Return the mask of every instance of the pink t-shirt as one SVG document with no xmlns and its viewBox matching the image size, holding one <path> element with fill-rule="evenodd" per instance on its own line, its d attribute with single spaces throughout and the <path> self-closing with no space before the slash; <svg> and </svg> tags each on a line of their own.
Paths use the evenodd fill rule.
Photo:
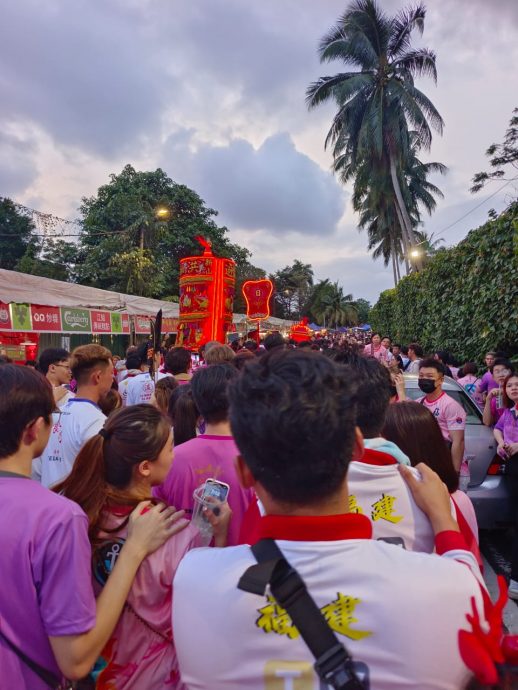
<svg viewBox="0 0 518 690">
<path fill-rule="evenodd" d="M 374 348 L 373 344 L 367 344 L 364 349 L 364 355 L 373 357 L 379 361 L 386 362 L 389 360 L 389 352 L 382 344 L 378 348 Z"/>
<path fill-rule="evenodd" d="M 450 396 L 443 392 L 439 398 L 432 402 L 427 401 L 425 396 L 418 401 L 423 404 L 430 410 L 437 421 L 441 430 L 443 437 L 446 441 L 451 441 L 450 431 L 464 430 L 466 422 L 466 414 L 461 405 Z"/>
<path fill-rule="evenodd" d="M 240 485 L 235 468 L 234 463 L 239 451 L 232 436 L 201 435 L 174 448 L 173 464 L 164 483 L 153 490 L 154 496 L 160 500 L 179 509 L 194 510 L 193 491 L 210 478 L 228 483 L 230 487 L 228 502 L 232 512 L 227 544 L 231 546 L 238 544 L 238 540 L 241 522 L 250 502 L 254 496 L 252 489 L 243 489 Z"/>
<path fill-rule="evenodd" d="M 203 545 L 196 528 L 190 523 L 185 529 L 170 539 L 160 548 L 145 559 L 138 570 L 128 597 L 127 603 L 116 627 L 101 655 L 101 664 L 107 664 L 97 679 L 96 687 L 100 689 L 137 690 L 148 688 L 155 690 L 175 690 L 181 687 L 171 625 L 173 589 L 172 584 L 178 565 L 185 554 L 193 548 Z M 106 513 L 104 528 L 113 529 L 122 522 L 131 509 L 122 509 L 116 514 Z M 100 534 L 109 540 L 127 538 L 127 527 L 112 535 Z M 101 588 L 96 582 L 98 593 Z"/>
<path fill-rule="evenodd" d="M 86 516 L 79 506 L 66 498 L 53 493 L 35 481 L 15 474 L 0 473 L 0 503 L 2 510 L 0 525 L 0 571 L 1 575 L 0 598 L 0 623 L 2 631 L 16 646 L 34 661 L 61 679 L 61 675 L 47 637 L 82 634 L 95 627 L 96 609 L 91 579 L 91 550 L 87 534 L 88 525 Z M 0 640 L 0 687 L 13 689 L 48 690 L 48 686 Z"/>
</svg>

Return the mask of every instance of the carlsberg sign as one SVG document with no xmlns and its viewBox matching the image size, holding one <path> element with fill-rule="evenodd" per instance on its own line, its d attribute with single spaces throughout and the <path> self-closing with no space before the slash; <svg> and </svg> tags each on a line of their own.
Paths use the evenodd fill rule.
<svg viewBox="0 0 518 690">
<path fill-rule="evenodd" d="M 84 309 L 70 308 L 61 308 L 62 330 L 68 332 L 83 332 L 90 333 L 92 330 L 90 316 L 90 312 Z"/>
</svg>

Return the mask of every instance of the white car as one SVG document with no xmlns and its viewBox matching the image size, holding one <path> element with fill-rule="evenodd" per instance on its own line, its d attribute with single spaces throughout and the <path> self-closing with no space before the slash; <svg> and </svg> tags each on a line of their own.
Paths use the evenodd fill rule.
<svg viewBox="0 0 518 690">
<path fill-rule="evenodd" d="M 467 492 L 473 503 L 480 528 L 490 529 L 507 526 L 512 522 L 510 495 L 502 461 L 496 454 L 496 442 L 491 429 L 483 424 L 481 411 L 465 389 L 450 377 L 444 377 L 443 390 L 460 404 L 466 412 L 465 451 L 469 464 L 470 480 Z M 407 398 L 415 400 L 422 398 L 424 394 L 418 387 L 418 376 L 404 374 Z"/>
</svg>

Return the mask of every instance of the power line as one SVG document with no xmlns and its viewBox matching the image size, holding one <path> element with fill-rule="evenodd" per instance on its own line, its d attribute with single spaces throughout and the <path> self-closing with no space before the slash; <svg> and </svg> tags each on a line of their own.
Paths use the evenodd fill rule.
<svg viewBox="0 0 518 690">
<path fill-rule="evenodd" d="M 454 226 L 469 215 L 479 208 L 488 201 L 501 191 L 512 182 L 518 179 L 518 177 L 509 180 L 501 187 L 494 192 L 483 200 L 478 204 L 455 221 L 435 234 L 439 235 L 445 232 Z"/>
</svg>

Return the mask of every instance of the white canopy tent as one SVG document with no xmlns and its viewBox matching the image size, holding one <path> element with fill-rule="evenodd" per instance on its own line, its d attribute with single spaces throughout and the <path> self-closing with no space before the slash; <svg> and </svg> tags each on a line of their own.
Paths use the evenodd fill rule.
<svg viewBox="0 0 518 690">
<path fill-rule="evenodd" d="M 167 318 L 179 318 L 179 305 L 175 303 L 109 291 L 100 289 L 17 272 L 0 269 L 0 301 L 6 303 L 28 303 L 59 307 L 80 307 L 98 309 L 106 309 L 116 311 L 125 311 L 133 315 L 155 315 L 159 309 L 163 309 L 163 316 Z"/>
<path fill-rule="evenodd" d="M 110 291 L 18 272 L 0 269 L 0 301 L 7 304 L 12 303 L 33 304 L 57 307 L 78 307 L 94 309 L 107 309 L 113 311 L 126 311 L 131 315 L 153 316 L 162 308 L 164 318 L 179 318 L 179 305 L 175 303 Z M 293 322 L 272 317 L 260 322 L 264 327 L 271 328 L 288 329 Z M 234 314 L 233 321 L 236 325 L 246 324 L 247 320 L 244 314 Z"/>
</svg>

